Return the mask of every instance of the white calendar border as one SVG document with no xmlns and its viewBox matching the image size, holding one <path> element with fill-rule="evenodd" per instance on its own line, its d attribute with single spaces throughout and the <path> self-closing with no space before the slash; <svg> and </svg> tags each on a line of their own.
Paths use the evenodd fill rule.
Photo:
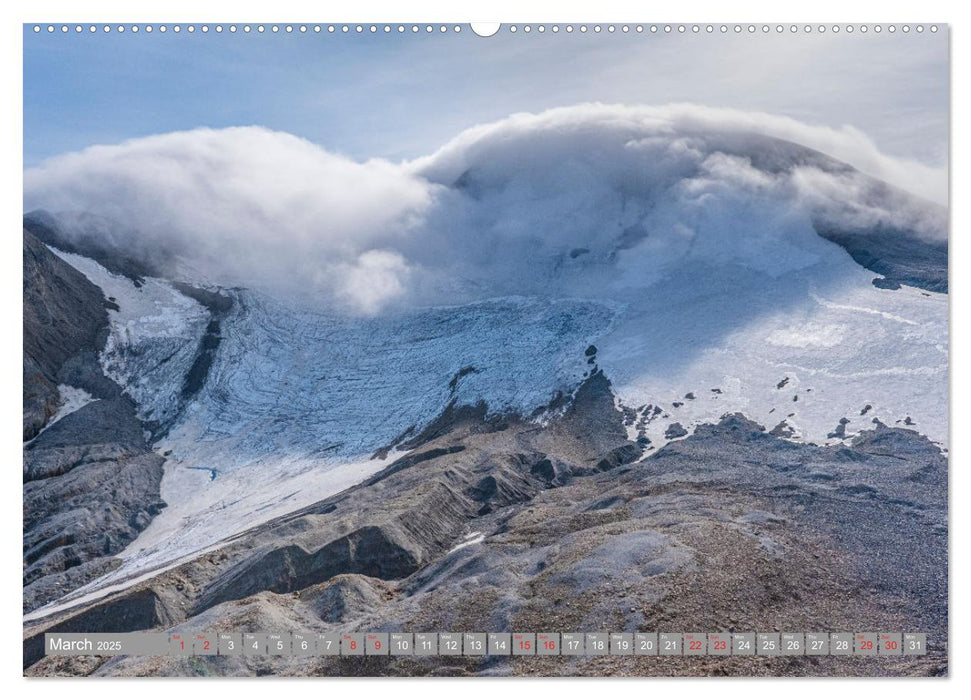
<svg viewBox="0 0 971 700">
<path fill-rule="evenodd" d="M 4 54 L 3 89 L 8 108 L 3 111 L 4 175 L 0 194 L 5 205 L 0 305 L 5 328 L 20 328 L 21 291 L 16 287 L 20 274 L 19 227 L 22 214 L 22 111 L 18 108 L 22 87 L 22 23 L 47 21 L 202 22 L 247 20 L 388 22 L 421 19 L 439 22 L 495 21 L 520 22 L 799 22 L 936 22 L 952 24 L 952 123 L 971 123 L 968 96 L 971 89 L 971 23 L 957 3 L 940 0 L 898 0 L 852 5 L 844 0 L 816 0 L 805 6 L 758 0 L 728 3 L 704 0 L 666 4 L 608 0 L 584 3 L 573 0 L 529 3 L 517 0 L 460 3 L 453 0 L 367 1 L 340 4 L 293 0 L 276 0 L 272 3 L 238 0 L 232 3 L 207 3 L 196 0 L 133 3 L 120 0 L 52 1 L 4 7 L 0 50 Z M 21 629 L 21 580 L 19 567 L 11 565 L 22 550 L 20 477 L 19 400 L 14 389 L 20 380 L 21 349 L 18 334 L 2 348 L 6 394 L 1 416 L 4 476 L 11 481 L 3 491 L 4 561 L 9 562 L 2 584 L 4 642 L 0 668 L 15 694 L 42 699 L 129 697 L 136 692 L 141 698 L 203 697 L 224 691 L 223 687 L 186 679 L 171 683 L 131 680 L 65 682 L 22 679 L 21 646 L 13 631 Z M 463 700 L 559 692 L 563 697 L 599 695 L 604 692 L 627 696 L 660 690 L 613 679 L 583 679 L 579 685 L 565 680 L 489 682 L 384 679 L 367 681 L 337 680 L 342 686 L 311 686 L 312 681 L 284 684 L 283 680 L 255 683 L 228 681 L 236 698 L 265 697 L 269 693 L 389 693 L 398 698 L 451 696 L 460 693 Z M 801 683 L 793 680 L 724 679 L 731 685 L 706 691 L 738 693 L 753 698 L 785 696 L 792 700 L 836 692 L 871 693 L 864 683 L 877 682 L 882 700 L 927 692 L 954 695 L 971 675 L 965 644 L 951 645 L 951 681 L 937 681 L 932 690 L 911 682 L 819 679 Z M 968 424 L 971 383 L 968 370 L 971 325 L 951 324 L 951 426 Z M 968 498 L 969 441 L 960 431 L 951 430 L 951 542 L 968 542 L 967 509 L 962 507 Z M 969 155 L 966 132 L 951 130 L 951 181 L 966 189 Z M 951 282 L 952 319 L 970 318 L 966 275 L 954 275 Z M 951 546 L 950 591 L 968 585 L 967 558 Z M 969 634 L 968 604 L 952 594 L 950 616 L 953 628 Z M 971 221 L 961 201 L 951 198 L 952 230 L 971 237 Z M 951 270 L 966 270 L 971 264 L 961 234 L 951 237 Z M 698 681 L 651 679 L 655 683 L 679 683 L 661 692 L 703 693 Z"/>
</svg>

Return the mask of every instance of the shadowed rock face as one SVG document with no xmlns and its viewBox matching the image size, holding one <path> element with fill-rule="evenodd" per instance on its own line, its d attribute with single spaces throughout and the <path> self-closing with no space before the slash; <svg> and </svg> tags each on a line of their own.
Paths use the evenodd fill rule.
<svg viewBox="0 0 971 700">
<path fill-rule="evenodd" d="M 135 408 L 129 398 L 120 396 L 96 400 L 57 421 L 36 440 L 24 448 L 24 482 L 30 482 L 64 474 L 83 464 L 130 457 L 143 453 L 148 449 L 143 436 L 141 423 L 135 418 Z"/>
<path fill-rule="evenodd" d="M 210 311 L 210 320 L 199 346 L 195 360 L 186 375 L 181 392 L 181 400 L 186 403 L 201 389 L 205 382 L 221 341 L 221 326 L 225 316 L 233 308 L 233 299 L 228 295 L 196 287 L 185 283 L 173 282 L 173 286 L 182 294 L 197 301 Z"/>
<path fill-rule="evenodd" d="M 948 246 L 946 241 L 928 241 L 909 231 L 885 227 L 878 227 L 855 230 L 835 227 L 831 224 L 817 223 L 817 231 L 820 236 L 843 247 L 858 264 L 885 277 L 873 281 L 876 287 L 889 290 L 899 289 L 899 285 L 907 285 L 935 292 L 948 293 Z"/>
<path fill-rule="evenodd" d="M 402 527 L 393 524 L 366 525 L 333 540 L 311 552 L 296 544 L 271 549 L 246 561 L 244 565 L 231 571 L 224 577 L 216 581 L 212 589 L 201 601 L 201 606 L 207 607 L 224 599 L 230 599 L 266 590 L 281 593 L 299 590 L 327 580 L 338 574 L 357 573 L 384 579 L 402 578 L 419 568 L 422 542 L 414 540 Z"/>
<path fill-rule="evenodd" d="M 114 567 L 110 557 L 123 549 L 165 506 L 157 490 L 162 476 L 162 459 L 148 451 L 123 456 L 84 461 L 67 473 L 24 484 L 24 581 L 25 609 L 30 610 L 58 595 L 65 593 Z"/>
<path fill-rule="evenodd" d="M 132 541 L 164 506 L 159 493 L 163 459 L 151 452 L 132 401 L 102 372 L 97 357 L 106 339 L 109 304 L 100 289 L 49 251 L 44 244 L 24 230 L 24 432 L 23 473 L 23 514 L 24 608 L 29 611 L 114 568 L 112 557 Z M 59 404 L 58 383 L 86 390 L 94 400 L 47 426 Z"/>
<path fill-rule="evenodd" d="M 108 321 L 105 300 L 101 291 L 79 272 L 55 256 L 34 236 L 25 229 L 23 235 L 23 351 L 24 358 L 23 429 L 24 441 L 34 438 L 56 411 L 59 400 L 57 386 L 62 365 L 85 350 L 98 350 L 103 345 Z"/>
</svg>

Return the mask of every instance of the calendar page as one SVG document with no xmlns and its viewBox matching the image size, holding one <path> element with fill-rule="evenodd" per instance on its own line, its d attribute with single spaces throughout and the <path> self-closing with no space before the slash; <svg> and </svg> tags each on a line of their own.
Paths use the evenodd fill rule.
<svg viewBox="0 0 971 700">
<path fill-rule="evenodd" d="M 215 676 L 939 676 L 948 674 L 948 264 L 949 32 L 947 24 L 364 23 L 99 23 L 23 25 L 23 674 L 30 677 Z"/>
</svg>

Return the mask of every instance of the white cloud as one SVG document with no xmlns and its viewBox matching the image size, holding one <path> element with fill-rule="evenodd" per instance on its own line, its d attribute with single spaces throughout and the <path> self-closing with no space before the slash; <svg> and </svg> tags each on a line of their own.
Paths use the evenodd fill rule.
<svg viewBox="0 0 971 700">
<path fill-rule="evenodd" d="M 120 244 L 148 256 L 174 251 L 188 268 L 198 270 L 224 284 L 252 285 L 267 281 L 291 293 L 332 294 L 345 289 L 344 273 L 358 277 L 356 262 L 363 252 L 392 242 L 405 233 L 430 201 L 430 184 L 385 161 L 354 162 L 294 136 L 257 127 L 246 127 L 221 130 L 200 129 L 137 139 L 113 146 L 95 146 L 78 153 L 55 158 L 25 173 L 25 205 L 55 211 L 87 211 L 119 223 L 128 239 Z"/>
<path fill-rule="evenodd" d="M 339 282 L 338 291 L 340 296 L 353 309 L 367 315 L 376 314 L 389 302 L 403 295 L 406 290 L 406 280 L 411 271 L 405 259 L 397 253 L 380 250 L 370 250 L 360 255 L 354 263 L 341 263 L 337 269 Z"/>
<path fill-rule="evenodd" d="M 839 129 L 805 124 L 789 117 L 693 104 L 676 104 L 660 106 L 629 106 L 592 103 L 548 110 L 538 114 L 516 114 L 505 120 L 475 127 L 464 132 L 444 146 L 432 156 L 414 161 L 418 170 L 433 174 L 462 167 L 462 159 L 477 156 L 486 147 L 509 142 L 526 133 L 542 131 L 582 132 L 584 126 L 595 122 L 610 130 L 625 130 L 644 139 L 676 134 L 751 134 L 768 136 L 803 145 L 849 164 L 867 174 L 937 203 L 947 204 L 947 169 L 927 166 L 916 161 L 886 156 L 864 133 L 848 124 Z"/>
<path fill-rule="evenodd" d="M 293 136 L 256 127 L 180 132 L 92 148 L 54 159 L 25 173 L 25 206 L 86 211 L 120 222 L 117 244 L 142 256 L 175 255 L 184 267 L 218 283 L 271 287 L 325 301 L 355 313 L 374 314 L 400 301 L 444 303 L 491 295 L 561 292 L 591 294 L 604 287 L 643 286 L 664 276 L 686 258 L 708 263 L 729 261 L 775 275 L 815 263 L 819 241 L 810 224 L 817 217 L 850 225 L 894 224 L 937 238 L 946 234 L 944 209 L 867 177 L 846 164 L 910 192 L 942 200 L 947 173 L 882 155 L 858 130 L 807 126 L 789 118 L 689 105 L 634 107 L 587 104 L 532 114 L 520 114 L 464 132 L 430 156 L 400 164 L 377 160 L 357 163 Z"/>
</svg>

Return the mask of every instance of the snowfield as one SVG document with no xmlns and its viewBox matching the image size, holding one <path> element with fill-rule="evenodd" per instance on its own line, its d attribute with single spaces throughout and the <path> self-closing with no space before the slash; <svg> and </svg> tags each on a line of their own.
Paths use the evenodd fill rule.
<svg viewBox="0 0 971 700">
<path fill-rule="evenodd" d="M 871 285 L 872 273 L 850 269 L 845 280 L 822 288 L 809 279 L 796 277 L 746 293 L 716 295 L 688 306 L 646 303 L 637 312 L 642 322 L 622 323 L 599 343 L 601 362 L 623 404 L 636 409 L 649 405 L 663 409 L 655 416 L 652 409 L 639 411 L 638 418 L 647 417 L 643 430 L 654 446 L 664 445 L 667 427 L 676 422 L 688 429 L 736 410 L 771 429 L 785 421 L 793 432 L 792 439 L 819 444 L 834 444 L 844 438 L 831 436 L 844 418 L 846 439 L 871 426 L 874 418 L 892 426 L 913 428 L 946 449 L 948 444 L 947 351 L 948 296 L 905 287 L 895 291 L 880 290 Z M 837 251 L 832 264 L 851 267 L 849 257 L 840 262 Z M 784 300 L 783 309 L 772 309 L 773 300 Z"/>
</svg>

